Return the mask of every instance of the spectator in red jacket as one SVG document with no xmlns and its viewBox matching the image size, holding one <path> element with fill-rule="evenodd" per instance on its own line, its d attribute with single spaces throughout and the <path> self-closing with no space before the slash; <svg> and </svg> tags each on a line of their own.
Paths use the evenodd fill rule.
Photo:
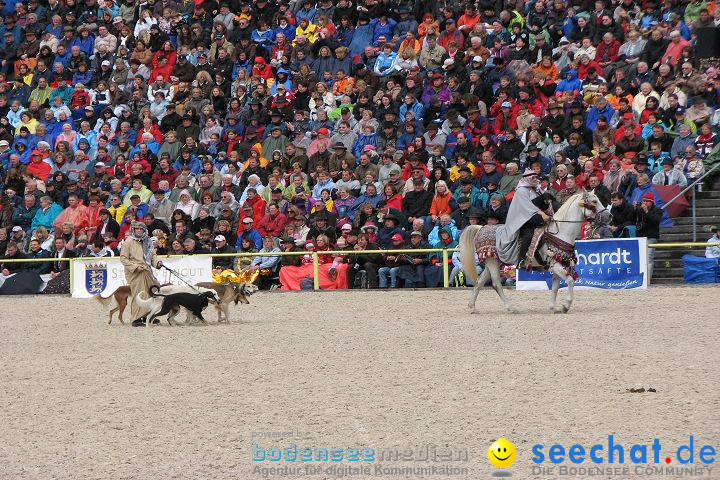
<svg viewBox="0 0 720 480">
<path fill-rule="evenodd" d="M 454 40 L 457 45 L 464 45 L 464 37 L 462 32 L 457 29 L 456 23 L 454 19 L 450 18 L 445 21 L 445 29 L 440 35 L 438 40 L 438 44 L 444 48 L 446 52 L 450 50 L 449 47 L 449 43 Z"/>
<path fill-rule="evenodd" d="M 505 131 L 509 129 L 517 130 L 517 113 L 513 113 L 512 103 L 508 101 L 504 101 L 501 105 L 501 110 L 495 118 L 494 125 L 494 130 L 496 133 Z"/>
<path fill-rule="evenodd" d="M 162 76 L 164 80 L 165 79 L 170 78 L 172 71 L 174 65 L 170 63 L 168 58 L 164 55 L 160 55 L 155 59 L 153 59 L 153 68 L 151 74 L 149 78 L 149 82 L 152 83 L 158 76 Z"/>
<path fill-rule="evenodd" d="M 254 59 L 254 63 L 252 69 L 252 76 L 259 76 L 266 80 L 273 79 L 274 77 L 271 67 L 267 63 L 263 57 L 258 56 Z"/>
<path fill-rule="evenodd" d="M 518 97 L 517 108 L 514 110 L 518 113 L 520 105 L 526 105 L 528 109 L 528 112 L 538 118 L 542 118 L 543 109 L 543 105 L 540 101 L 535 98 L 531 98 L 531 94 L 532 90 L 530 87 L 521 87 L 518 91 Z"/>
<path fill-rule="evenodd" d="M 608 73 L 609 73 L 608 69 L 613 63 L 618 61 L 619 57 L 619 49 L 621 45 L 612 32 L 606 32 L 603 36 L 603 40 L 596 48 L 596 52 L 595 59 L 600 67 Z"/>
<path fill-rule="evenodd" d="M 272 201 L 268 206 L 268 213 L 261 218 L 256 227 L 259 232 L 262 236 L 270 236 L 278 238 L 282 237 L 287 221 L 287 217 L 279 211 L 278 205 Z"/>
<path fill-rule="evenodd" d="M 42 154 L 39 150 L 34 150 L 31 155 L 31 160 L 26 169 L 27 173 L 33 174 L 35 177 L 40 178 L 44 183 L 51 173 L 52 167 L 47 163 L 43 159 Z"/>
<path fill-rule="evenodd" d="M 583 80 L 587 77 L 589 68 L 594 67 L 599 76 L 603 76 L 603 71 L 598 62 L 594 60 L 590 60 L 586 54 L 580 57 L 580 62 L 577 69 L 578 79 Z"/>
<path fill-rule="evenodd" d="M 143 140 L 143 133 L 150 133 L 158 144 L 162 144 L 164 141 L 164 135 L 156 123 L 153 122 L 151 118 L 146 117 L 143 121 L 143 126 L 138 132 L 136 139 L 136 144 L 140 144 Z"/>
<path fill-rule="evenodd" d="M 168 153 L 163 153 L 159 162 L 159 167 L 151 177 L 150 187 L 152 191 L 156 191 L 158 188 L 158 183 L 162 180 L 167 180 L 170 185 L 175 185 L 175 180 L 181 174 L 171 166 Z"/>
<path fill-rule="evenodd" d="M 84 107 L 89 106 L 91 102 L 91 98 L 89 94 L 85 89 L 85 86 L 81 83 L 75 84 L 75 91 L 71 94 L 70 101 L 70 109 L 73 111 L 84 109 Z"/>
<path fill-rule="evenodd" d="M 615 133 L 614 140 L 616 144 L 625 137 L 625 130 L 632 129 L 636 136 L 641 136 L 642 130 L 641 126 L 635 122 L 634 116 L 631 112 L 627 112 L 622 115 L 622 125 L 617 129 Z"/>
</svg>

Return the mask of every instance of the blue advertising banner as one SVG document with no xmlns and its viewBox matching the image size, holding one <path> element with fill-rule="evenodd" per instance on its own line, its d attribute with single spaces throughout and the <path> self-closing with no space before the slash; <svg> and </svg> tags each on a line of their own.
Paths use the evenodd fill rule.
<svg viewBox="0 0 720 480">
<path fill-rule="evenodd" d="M 579 288 L 606 289 L 614 289 L 647 288 L 647 246 L 645 238 L 633 238 L 629 239 L 609 239 L 576 241 L 575 250 L 578 261 L 576 268 L 578 275 L 575 286 Z M 517 290 L 532 290 L 551 289 L 552 277 L 549 272 L 530 272 L 518 270 L 516 286 Z M 561 288 L 567 285 L 562 281 Z"/>
</svg>

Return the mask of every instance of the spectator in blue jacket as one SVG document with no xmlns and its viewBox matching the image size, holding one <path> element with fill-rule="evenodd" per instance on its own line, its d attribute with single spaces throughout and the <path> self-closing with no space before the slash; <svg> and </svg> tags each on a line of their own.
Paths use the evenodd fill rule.
<svg viewBox="0 0 720 480">
<path fill-rule="evenodd" d="M 377 237 L 377 244 L 383 249 L 387 249 L 392 248 L 393 244 L 392 237 L 397 234 L 405 237 L 405 232 L 399 225 L 399 219 L 394 214 L 388 214 L 384 216 L 383 222 L 383 226 L 379 229 Z"/>
<path fill-rule="evenodd" d="M 374 128 L 370 125 L 366 125 L 363 129 L 363 131 L 356 140 L 353 145 L 352 152 L 358 162 L 361 153 L 364 151 L 366 146 L 370 145 L 377 148 L 378 142 L 378 134 L 374 132 Z"/>
<path fill-rule="evenodd" d="M 95 37 L 90 31 L 89 27 L 86 25 L 82 25 L 79 30 L 80 36 L 75 38 L 70 46 L 79 46 L 82 52 L 89 57 L 93 56 L 94 52 L 94 47 Z"/>
<path fill-rule="evenodd" d="M 411 111 L 414 115 L 415 119 L 419 121 L 423 119 L 424 112 L 424 108 L 423 104 L 419 102 L 412 92 L 409 92 L 405 94 L 402 104 L 399 109 L 399 118 L 404 119 L 407 111 Z"/>
<path fill-rule="evenodd" d="M 63 210 L 61 206 L 53 202 L 50 196 L 44 196 L 40 198 L 40 207 L 36 212 L 32 220 L 31 229 L 33 231 L 41 226 L 51 231 L 53 230 L 53 223 L 55 220 Z"/>
<path fill-rule="evenodd" d="M 351 42 L 349 46 L 351 56 L 352 55 L 361 55 L 364 51 L 366 46 L 372 45 L 373 41 L 373 34 L 374 28 L 369 23 L 369 15 L 360 13 L 359 22 L 355 29 Z"/>
<path fill-rule="evenodd" d="M 450 214 L 445 214 L 440 217 L 439 221 L 430 232 L 428 236 L 428 243 L 434 245 L 440 241 L 439 233 L 440 229 L 448 230 L 451 234 L 453 240 L 458 240 L 459 236 L 459 232 Z"/>
<path fill-rule="evenodd" d="M 600 96 L 593 107 L 588 112 L 586 120 L 586 124 L 587 128 L 593 131 L 597 128 L 597 121 L 599 117 L 603 116 L 610 125 L 615 114 L 615 110 L 608 102 L 604 96 Z"/>
<path fill-rule="evenodd" d="M 242 247 L 242 242 L 243 238 L 248 237 L 252 243 L 258 251 L 262 248 L 262 235 L 253 226 L 253 217 L 245 217 L 242 221 L 242 225 L 243 230 L 238 234 L 235 247 L 236 251 L 240 251 Z"/>
<path fill-rule="evenodd" d="M 581 81 L 578 79 L 578 75 L 576 70 L 568 70 L 565 75 L 565 77 L 557 86 L 555 90 L 555 94 L 562 93 L 568 91 L 574 92 L 575 94 L 579 93 L 582 87 Z"/>
<path fill-rule="evenodd" d="M 394 34 L 401 38 L 405 37 L 407 32 L 412 32 L 414 33 L 418 31 L 419 23 L 410 15 L 411 11 L 409 6 L 404 4 L 400 7 L 398 12 L 400 17 L 400 21 L 396 24 L 394 30 Z"/>
<path fill-rule="evenodd" d="M 317 9 L 311 5 L 314 3 L 310 0 L 303 0 L 301 8 L 295 13 L 295 17 L 298 25 L 303 18 L 307 18 L 310 23 L 313 23 L 317 14 Z"/>
<path fill-rule="evenodd" d="M 390 41 L 393 37 L 393 31 L 397 23 L 394 19 L 385 16 L 381 16 L 383 17 L 373 19 L 370 23 L 370 25 L 373 29 L 373 45 L 378 46 L 378 41 L 380 37 L 385 37 L 386 41 Z"/>
<path fill-rule="evenodd" d="M 280 33 L 284 34 L 287 42 L 292 42 L 295 38 L 296 27 L 289 23 L 287 19 L 284 16 L 279 19 L 278 24 L 273 31 L 275 38 L 277 38 L 277 35 Z"/>
<path fill-rule="evenodd" d="M 382 77 L 390 74 L 394 71 L 392 67 L 398 54 L 392 50 L 392 45 L 388 42 L 382 46 L 381 51 L 376 58 L 374 68 L 375 74 Z"/>
</svg>

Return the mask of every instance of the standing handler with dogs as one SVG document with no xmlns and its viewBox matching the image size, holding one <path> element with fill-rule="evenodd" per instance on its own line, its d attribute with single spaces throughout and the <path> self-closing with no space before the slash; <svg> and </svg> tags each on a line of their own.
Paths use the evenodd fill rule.
<svg viewBox="0 0 720 480">
<path fill-rule="evenodd" d="M 152 272 L 151 266 L 162 268 L 162 262 L 157 259 L 155 245 L 148 233 L 147 227 L 143 222 L 135 221 L 132 225 L 131 235 L 123 243 L 120 258 L 122 263 L 127 284 L 131 290 L 132 305 L 130 318 L 133 322 L 133 326 L 144 326 L 145 317 L 149 312 L 148 308 L 136 301 L 137 295 L 141 292 L 148 294 L 151 286 L 159 284 Z"/>
</svg>

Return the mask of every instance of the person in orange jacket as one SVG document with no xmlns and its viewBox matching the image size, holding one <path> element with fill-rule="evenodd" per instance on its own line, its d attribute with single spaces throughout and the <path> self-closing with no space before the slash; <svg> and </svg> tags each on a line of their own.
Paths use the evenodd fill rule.
<svg viewBox="0 0 720 480">
<path fill-rule="evenodd" d="M 441 180 L 435 183 L 435 194 L 431 204 L 430 215 L 433 222 L 437 222 L 440 217 L 445 214 L 449 215 L 452 213 L 452 209 L 450 205 L 452 195 L 445 181 Z"/>
</svg>

